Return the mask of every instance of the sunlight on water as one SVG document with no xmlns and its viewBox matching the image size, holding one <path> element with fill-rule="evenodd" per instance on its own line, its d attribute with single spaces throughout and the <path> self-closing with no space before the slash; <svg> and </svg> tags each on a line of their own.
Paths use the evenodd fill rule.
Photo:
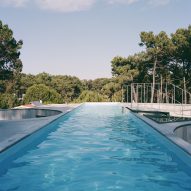
<svg viewBox="0 0 191 191">
<path fill-rule="evenodd" d="M 0 191 L 11 191 L 15 190 L 22 191 L 94 191 L 118 190 L 125 191 L 176 191 L 191 190 L 191 169 L 178 158 L 175 154 L 176 149 L 169 147 L 154 130 L 139 120 L 129 112 L 124 112 L 118 105 L 96 105 L 91 104 L 83 106 L 69 114 L 54 122 L 52 131 L 44 135 L 44 138 L 38 140 L 34 139 L 30 146 L 30 149 L 23 149 L 20 154 L 16 154 L 9 160 L 5 161 L 0 164 Z"/>
</svg>

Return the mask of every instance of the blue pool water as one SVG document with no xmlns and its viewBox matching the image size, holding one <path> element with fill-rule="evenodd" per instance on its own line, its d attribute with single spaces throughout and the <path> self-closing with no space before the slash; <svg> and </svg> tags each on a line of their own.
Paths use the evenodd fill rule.
<svg viewBox="0 0 191 191">
<path fill-rule="evenodd" d="M 191 190 L 191 168 L 182 159 L 190 160 L 188 156 L 184 152 L 180 157 L 176 153 L 180 154 L 179 150 L 157 132 L 134 116 L 129 112 L 123 112 L 120 106 L 116 105 L 89 104 L 81 107 L 59 119 L 32 136 L 22 141 L 16 146 L 4 153 L 0 155 L 0 191 L 11 191 L 15 190 L 22 191 L 111 191 L 118 190 L 125 191 L 176 191 Z"/>
</svg>

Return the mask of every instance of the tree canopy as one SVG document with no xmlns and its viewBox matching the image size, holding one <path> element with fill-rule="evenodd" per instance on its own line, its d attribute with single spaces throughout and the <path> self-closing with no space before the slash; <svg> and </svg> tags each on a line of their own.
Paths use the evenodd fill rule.
<svg viewBox="0 0 191 191">
<path fill-rule="evenodd" d="M 128 85 L 133 82 L 139 83 L 142 82 L 154 84 L 161 81 L 161 77 L 165 83 L 171 82 L 183 88 L 183 78 L 185 79 L 187 91 L 191 91 L 191 25 L 186 28 L 179 28 L 173 33 L 169 35 L 166 32 L 162 31 L 157 34 L 151 31 L 147 32 L 144 31 L 140 33 L 140 41 L 139 45 L 144 48 L 142 51 L 126 57 L 116 56 L 111 61 L 111 68 L 112 78 L 100 78 L 93 80 L 81 80 L 75 76 L 63 75 L 52 75 L 44 72 L 36 75 L 20 73 L 22 69 L 22 63 L 19 58 L 22 45 L 22 41 L 16 41 L 14 37 L 11 29 L 0 21 L 0 103 L 0 108 L 7 108 L 16 106 L 17 104 L 28 103 L 37 100 L 41 100 L 45 103 L 59 103 L 82 102 L 103 102 L 122 101 L 122 95 L 128 95 L 123 90 L 124 84 Z"/>
<path fill-rule="evenodd" d="M 20 50 L 22 47 L 23 42 L 21 40 L 17 41 L 13 36 L 13 31 L 7 26 L 9 25 L 3 24 L 1 20 L 0 23 L 0 108 L 7 108 L 16 106 L 19 102 L 17 95 L 17 94 L 19 90 L 20 73 L 22 70 L 22 63 L 19 57 L 20 57 Z"/>
<path fill-rule="evenodd" d="M 13 36 L 13 32 L 12 31 L 8 26 L 3 24 L 1 20 L 0 22 L 0 79 L 3 80 L 11 78 L 15 73 L 21 72 L 22 68 L 22 63 L 20 59 L 19 60 L 20 53 L 19 49 L 20 50 L 22 46 L 23 42 L 21 40 L 17 41 L 16 40 Z"/>
<path fill-rule="evenodd" d="M 185 78 L 187 84 L 187 88 L 190 92 L 191 88 L 191 26 L 188 26 L 188 28 L 182 29 L 183 28 L 178 29 L 175 33 L 168 35 L 163 31 L 159 32 L 158 34 L 154 34 L 152 31 L 148 32 L 140 32 L 140 41 L 139 45 L 144 48 L 146 48 L 142 52 L 131 55 L 125 58 L 118 56 L 113 58 L 112 62 L 112 73 L 113 77 L 118 78 L 125 83 L 136 82 L 148 82 L 152 83 L 159 82 L 162 75 L 164 82 L 171 82 L 183 88 L 183 78 Z"/>
<path fill-rule="evenodd" d="M 24 98 L 24 102 L 27 103 L 31 102 L 32 101 L 42 100 L 42 102 L 46 104 L 47 103 L 62 103 L 62 99 L 60 94 L 58 93 L 53 89 L 43 84 L 39 84 L 39 85 L 36 84 L 32 86 L 27 89 L 26 94 Z"/>
</svg>

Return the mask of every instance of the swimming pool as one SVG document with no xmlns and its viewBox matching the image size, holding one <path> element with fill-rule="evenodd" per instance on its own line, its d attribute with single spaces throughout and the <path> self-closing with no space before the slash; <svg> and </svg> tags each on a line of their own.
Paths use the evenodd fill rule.
<svg viewBox="0 0 191 191">
<path fill-rule="evenodd" d="M 15 190 L 22 191 L 103 191 L 111 190 L 132 191 L 176 191 L 191 190 L 191 167 L 185 161 L 190 161 L 190 157 L 186 153 L 182 152 L 165 138 L 146 124 L 129 112 L 124 112 L 120 106 L 116 104 L 86 104 L 73 111 L 65 115 L 44 128 L 35 134 L 22 141 L 10 149 L 0 155 L 0 191 L 11 191 Z"/>
</svg>

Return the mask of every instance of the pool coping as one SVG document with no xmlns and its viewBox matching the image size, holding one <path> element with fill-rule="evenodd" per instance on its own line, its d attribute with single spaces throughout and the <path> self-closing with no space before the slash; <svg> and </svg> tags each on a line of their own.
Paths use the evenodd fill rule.
<svg viewBox="0 0 191 191">
<path fill-rule="evenodd" d="M 126 107 L 124 108 L 126 108 L 133 114 L 138 118 L 140 119 L 150 126 L 158 132 L 180 148 L 188 154 L 191 155 L 191 144 L 185 141 L 179 137 L 178 138 L 174 132 L 177 128 L 189 125 L 191 125 L 191 121 L 184 121 L 178 122 L 164 123 L 160 124 L 150 119 L 145 116 L 138 113 L 132 111 L 130 108 Z"/>
<path fill-rule="evenodd" d="M 13 125 L 11 126 L 26 125 L 26 123 L 30 124 L 31 128 L 30 131 L 24 130 L 23 128 L 23 132 L 17 134 L 10 137 L 3 141 L 0 141 L 0 154 L 4 151 L 8 149 L 19 142 L 28 137 L 59 118 L 86 103 L 82 103 L 74 106 L 68 107 L 67 110 L 62 107 L 51 107 L 53 106 L 47 107 L 39 107 L 36 109 L 44 109 L 57 110 L 62 112 L 62 113 L 52 116 L 40 118 L 35 118 L 19 120 L 6 120 L 0 121 L 0 124 L 5 124 L 7 123 Z M 179 147 L 183 150 L 190 155 L 191 155 L 191 144 L 176 136 L 174 132 L 174 130 L 180 127 L 188 125 L 191 125 L 191 121 L 180 122 L 164 123 L 160 124 L 138 113 L 134 112 L 129 108 L 125 106 L 125 108 L 126 108 L 137 117 L 146 123 L 161 134 Z M 96 104 L 94 103 L 87 103 L 90 104 Z M 0 134 L 1 132 L 1 126 L 0 128 Z M 124 107 L 123 104 L 122 107 Z M 106 103 L 109 104 L 111 103 Z"/>
<path fill-rule="evenodd" d="M 19 128 L 16 130 L 18 130 L 16 134 L 15 135 L 13 130 L 12 133 L 9 137 L 6 137 L 2 142 L 0 139 L 0 154 L 7 150 L 18 143 L 24 139 L 25 139 L 43 128 L 49 124 L 50 124 L 61 117 L 70 112 L 80 107 L 83 103 L 82 104 L 72 105 L 73 106 L 68 105 L 64 107 L 51 107 L 53 106 L 47 107 L 37 107 L 37 109 L 56 110 L 61 112 L 62 113 L 52 116 L 45 117 L 39 118 L 35 118 L 16 120 L 4 120 L 0 121 L 0 125 L 1 125 L 0 129 L 0 133 L 2 133 L 1 131 L 5 130 L 6 132 L 6 128 L 10 128 L 8 129 L 15 128 Z"/>
</svg>

